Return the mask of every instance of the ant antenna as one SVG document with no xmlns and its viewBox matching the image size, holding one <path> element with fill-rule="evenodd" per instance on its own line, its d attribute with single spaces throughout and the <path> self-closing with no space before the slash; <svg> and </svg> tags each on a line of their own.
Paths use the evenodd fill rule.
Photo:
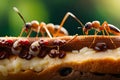
<svg viewBox="0 0 120 80">
<path fill-rule="evenodd" d="M 16 7 L 13 7 L 13 10 L 18 13 L 18 14 L 21 18 L 23 21 L 25 25 L 26 23 L 26 22 L 24 18 Z"/>
<path fill-rule="evenodd" d="M 17 11 L 17 13 L 23 21 L 25 26 L 26 26 L 26 22 L 24 18 L 16 7 L 13 7 L 13 9 L 16 13 Z M 25 28 L 23 27 L 19 36 L 22 36 L 23 31 L 24 33 Z"/>
</svg>

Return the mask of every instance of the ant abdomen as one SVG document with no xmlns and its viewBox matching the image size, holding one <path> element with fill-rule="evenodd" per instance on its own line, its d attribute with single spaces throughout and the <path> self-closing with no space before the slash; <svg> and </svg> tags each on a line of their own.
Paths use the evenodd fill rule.
<svg viewBox="0 0 120 80">
<path fill-rule="evenodd" d="M 54 32 L 55 28 L 54 30 L 55 25 L 51 23 L 49 23 L 46 25 L 47 29 L 51 32 Z"/>
<path fill-rule="evenodd" d="M 63 36 L 68 35 L 68 31 L 63 27 L 62 27 L 59 32 L 58 36 Z M 54 25 L 55 27 L 55 34 L 57 32 L 60 26 L 61 25 Z"/>
<path fill-rule="evenodd" d="M 115 26 L 111 24 L 108 24 L 108 25 L 110 29 L 109 33 L 113 33 L 117 35 L 120 35 L 120 29 L 119 29 Z"/>
</svg>

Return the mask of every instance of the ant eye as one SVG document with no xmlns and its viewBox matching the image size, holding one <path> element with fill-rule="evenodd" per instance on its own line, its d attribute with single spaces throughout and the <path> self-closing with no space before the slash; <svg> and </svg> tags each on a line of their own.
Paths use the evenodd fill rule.
<svg viewBox="0 0 120 80">
<path fill-rule="evenodd" d="M 91 29 L 92 27 L 92 23 L 91 22 L 87 22 L 85 25 L 86 30 L 87 29 Z"/>
<path fill-rule="evenodd" d="M 29 22 L 25 24 L 26 29 L 30 29 L 31 27 L 31 23 Z"/>
</svg>

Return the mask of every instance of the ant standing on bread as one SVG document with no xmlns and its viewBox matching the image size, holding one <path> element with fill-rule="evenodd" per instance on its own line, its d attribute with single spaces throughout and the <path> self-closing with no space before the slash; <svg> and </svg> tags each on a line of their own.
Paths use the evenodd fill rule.
<svg viewBox="0 0 120 80">
<path fill-rule="evenodd" d="M 20 34 L 21 37 L 23 33 L 25 30 L 30 30 L 30 31 L 27 37 L 29 37 L 32 31 L 38 32 L 37 33 L 36 38 L 38 35 L 40 31 L 43 37 L 44 35 L 44 33 L 47 32 L 47 33 L 50 38 L 59 36 L 63 36 L 68 35 L 68 34 L 67 30 L 63 27 L 63 25 L 69 16 L 73 17 L 75 20 L 81 24 L 83 31 L 87 36 L 89 32 L 92 28 L 93 29 L 95 30 L 95 34 L 94 34 L 95 36 L 93 40 L 93 41 L 89 47 L 91 47 L 95 42 L 96 36 L 99 32 L 103 31 L 102 32 L 104 36 L 106 31 L 106 33 L 109 37 L 109 32 L 110 33 L 117 35 L 120 35 L 120 29 L 119 29 L 115 26 L 111 24 L 108 24 L 105 20 L 101 26 L 99 21 L 87 22 L 84 26 L 82 23 L 75 15 L 70 12 L 67 12 L 63 19 L 62 18 L 61 24 L 56 26 L 56 25 L 51 24 L 47 24 L 47 25 L 43 22 L 42 21 L 39 25 L 39 22 L 34 20 L 34 21 L 26 23 L 26 22 L 23 17 L 20 13 L 18 9 L 15 7 L 12 8 L 16 11 L 23 21 L 25 25 L 25 28 L 24 26 Z M 109 38 L 111 42 L 114 46 L 116 49 L 116 46 L 112 39 L 110 37 Z M 52 37 L 51 35 L 52 33 Z"/>
<path fill-rule="evenodd" d="M 90 44 L 90 48 L 95 41 L 96 35 L 100 32 L 102 31 L 103 35 L 105 35 L 105 31 L 108 36 L 109 36 L 110 33 L 117 35 L 120 35 L 120 29 L 119 29 L 115 26 L 111 24 L 108 24 L 107 21 L 104 21 L 102 25 L 101 26 L 99 21 L 94 21 L 92 22 L 87 22 L 83 27 L 83 31 L 87 36 L 88 34 L 88 32 L 92 29 L 96 30 L 95 31 L 95 36 L 91 45 Z M 109 37 L 109 38 L 111 42 L 114 46 L 116 49 L 116 46 L 112 39 Z"/>
<path fill-rule="evenodd" d="M 20 38 L 21 37 L 24 31 L 30 30 L 30 31 L 27 36 L 28 38 L 33 30 L 34 31 L 38 33 L 37 34 L 36 36 L 37 38 L 40 31 L 43 37 L 44 35 L 44 33 L 47 32 L 48 36 L 51 38 L 55 37 L 60 36 L 68 35 L 68 33 L 66 29 L 60 26 L 64 26 L 63 25 L 69 16 L 71 16 L 75 19 L 78 20 L 78 19 L 73 17 L 76 17 L 71 13 L 70 12 L 66 13 L 66 14 L 62 21 L 60 25 L 47 24 L 47 25 L 43 22 L 42 21 L 39 25 L 39 22 L 34 20 L 34 21 L 26 23 L 25 19 L 23 17 L 19 11 L 16 7 L 13 7 L 13 8 L 18 14 L 20 16 L 24 23 L 24 26 L 20 34 Z M 58 39 L 53 42 L 54 45 L 48 45 L 45 47 L 52 48 L 49 53 L 49 56 L 52 57 L 56 57 L 58 54 L 60 59 L 61 58 L 65 56 L 65 52 L 61 51 L 60 49 L 61 47 L 66 45 L 72 41 L 76 38 L 77 38 L 78 34 L 77 33 L 74 37 L 69 40 L 68 41 L 60 39 L 60 40 Z M 32 43 L 30 50 L 30 54 L 34 55 L 33 53 L 36 53 L 35 55 L 38 55 L 41 48 L 38 49 L 38 46 L 39 47 L 41 46 L 44 41 L 45 40 L 40 40 L 40 42 L 39 42 L 37 41 Z M 17 40 L 19 41 L 16 41 L 16 43 L 14 47 L 15 48 L 23 44 L 18 44 L 20 43 L 18 42 L 22 40 Z M 37 48 L 36 50 L 38 51 L 35 52 L 34 50 L 34 48 Z M 18 49 L 19 54 L 21 51 L 19 50 Z M 13 49 L 13 51 L 17 51 L 14 49 Z M 16 46 L 17 43 L 18 46 Z M 51 35 L 52 33 L 52 37 Z M 38 43 L 42 43 L 40 44 Z"/>
<path fill-rule="evenodd" d="M 94 29 L 95 29 L 96 35 L 98 31 L 99 32 L 102 31 L 103 35 L 105 35 L 104 30 L 107 34 L 108 36 L 110 32 L 111 33 L 116 35 L 120 35 L 120 29 L 119 29 L 115 26 L 111 24 L 108 24 L 105 20 L 101 26 L 99 21 L 94 21 L 92 22 L 87 22 L 83 28 L 83 32 L 87 35 L 88 35 L 89 30 Z"/>
<path fill-rule="evenodd" d="M 92 22 L 87 22 L 84 26 L 82 23 L 82 28 L 84 33 L 87 35 L 88 35 L 89 31 L 93 29 L 95 30 L 95 34 L 93 35 L 95 35 L 93 40 L 90 46 L 88 47 L 90 47 L 95 43 L 96 35 L 100 32 L 102 31 L 103 35 L 105 35 L 105 33 L 109 36 L 110 36 L 110 33 L 116 35 L 120 35 L 120 29 L 119 29 L 115 26 L 111 24 L 108 24 L 107 21 L 104 21 L 102 25 L 101 26 L 99 21 L 94 21 Z M 109 38 L 114 47 L 116 48 L 116 46 L 112 39 L 109 37 Z"/>
<path fill-rule="evenodd" d="M 111 24 L 108 24 L 107 21 L 104 21 L 102 25 L 101 26 L 99 21 L 87 22 L 84 26 L 83 24 L 76 16 L 70 13 L 69 15 L 71 15 L 75 20 L 81 24 L 83 31 L 84 34 L 88 35 L 88 32 L 92 29 L 96 30 L 95 31 L 95 35 L 94 33 L 95 36 L 93 40 L 93 41 L 89 47 L 90 47 L 95 43 L 96 35 L 100 32 L 102 31 L 103 35 L 105 35 L 105 31 L 108 36 L 109 36 L 110 33 L 117 35 L 120 35 L 120 29 L 119 29 L 115 26 Z M 65 16 L 62 22 L 61 22 L 60 28 L 63 27 L 61 25 L 63 25 L 63 24 L 67 18 L 66 16 Z M 114 46 L 116 49 L 116 46 L 112 39 L 109 37 L 109 38 L 111 42 Z M 56 34 L 56 36 L 59 32 L 59 29 Z"/>
<path fill-rule="evenodd" d="M 99 21 L 87 22 L 84 26 L 83 23 L 73 14 L 68 12 L 67 16 L 66 14 L 62 21 L 60 25 L 60 29 L 61 28 L 66 19 L 67 19 L 68 15 L 71 15 L 79 24 L 80 22 L 81 27 L 82 25 L 83 33 L 87 35 L 88 35 L 88 32 L 92 29 L 96 30 L 95 31 L 95 35 L 94 33 L 95 36 L 93 40 L 93 41 L 89 47 L 90 47 L 94 44 L 92 43 L 95 43 L 96 36 L 98 33 L 99 32 L 103 31 L 102 32 L 104 36 L 106 31 L 107 36 L 108 34 L 108 37 L 110 33 L 117 35 L 120 35 L 120 29 L 119 29 L 115 26 L 111 24 L 108 24 L 107 21 L 104 21 L 102 25 L 101 26 Z M 112 39 L 110 37 L 109 38 L 111 42 L 114 46 L 116 49 L 116 46 Z M 59 32 L 59 29 L 56 34 L 56 36 Z"/>
<path fill-rule="evenodd" d="M 41 31 L 42 36 L 45 34 L 43 33 L 45 32 L 47 32 L 48 35 L 51 39 L 52 37 L 49 31 L 46 27 L 46 24 L 43 22 L 42 21 L 39 25 L 39 22 L 35 20 L 31 21 L 32 22 L 27 22 L 27 24 L 24 18 L 16 7 L 13 7 L 14 11 L 18 13 L 19 17 L 20 16 L 24 23 L 24 27 L 23 27 L 21 32 L 19 36 L 21 37 L 24 31 L 26 31 L 26 33 L 29 29 L 30 31 L 27 36 L 28 37 L 29 37 L 32 31 L 38 32 L 37 33 L 36 37 L 38 37 L 39 32 Z M 43 29 L 44 27 L 44 31 L 44 32 L 43 31 L 40 30 L 41 29 L 41 25 Z"/>
<path fill-rule="evenodd" d="M 52 38 L 53 35 L 54 37 L 54 35 L 59 28 L 59 25 L 55 25 L 51 23 L 47 24 L 43 22 L 39 23 L 38 21 L 34 20 L 30 22 L 27 22 L 27 24 L 24 18 L 16 7 L 14 7 L 12 8 L 16 11 L 23 21 L 25 26 L 23 27 L 21 32 L 20 35 L 21 37 L 24 31 L 26 31 L 30 30 L 30 31 L 27 36 L 28 37 L 29 37 L 32 31 L 38 32 L 37 33 L 36 37 L 38 37 L 38 35 L 41 31 L 42 36 L 44 36 L 44 33 L 47 32 L 48 36 Z M 68 33 L 66 29 L 62 27 L 60 30 L 60 31 L 58 35 L 59 36 L 69 35 L 68 34 Z M 52 33 L 52 37 L 51 35 Z"/>
<path fill-rule="evenodd" d="M 25 26 L 23 28 L 20 34 L 21 37 L 24 31 L 26 31 L 30 30 L 30 31 L 27 36 L 28 38 L 33 30 L 34 31 L 38 33 L 37 34 L 36 36 L 37 38 L 40 31 L 43 37 L 44 35 L 44 34 L 46 31 L 48 35 L 51 39 L 53 37 L 51 36 L 55 37 L 59 36 L 63 36 L 68 35 L 68 34 L 67 30 L 63 27 L 62 27 L 65 22 L 69 16 L 73 17 L 75 19 L 79 22 L 79 20 L 71 13 L 70 12 L 66 13 L 66 14 L 63 19 L 60 25 L 55 25 L 51 23 L 47 24 L 46 24 L 43 22 L 39 23 L 38 21 L 34 20 L 31 22 L 27 22 L 27 24 L 25 20 L 19 11 L 16 7 L 14 7 L 12 8 L 16 11 L 23 21 Z M 51 35 L 52 33 L 52 36 Z"/>
</svg>

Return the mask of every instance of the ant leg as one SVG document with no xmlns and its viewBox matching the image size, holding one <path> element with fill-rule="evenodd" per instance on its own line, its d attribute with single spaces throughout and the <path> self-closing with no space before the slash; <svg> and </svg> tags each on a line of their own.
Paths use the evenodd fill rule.
<svg viewBox="0 0 120 80">
<path fill-rule="evenodd" d="M 55 35 L 53 36 L 56 37 L 58 35 L 60 30 L 65 22 L 69 16 L 73 17 L 79 24 L 80 22 L 80 24 L 83 28 L 84 26 L 80 20 L 73 14 L 71 12 L 67 12 L 63 19 L 62 19 L 59 29 L 57 30 Z"/>
<path fill-rule="evenodd" d="M 60 45 L 59 47 L 57 45 L 57 47 L 58 51 L 60 47 L 64 46 L 73 41 L 74 39 L 78 37 L 78 34 L 74 35 L 72 39 L 69 40 L 65 43 Z M 51 45 L 53 46 L 49 45 L 48 47 L 52 47 L 50 48 L 55 47 L 56 47 L 56 45 Z"/>
<path fill-rule="evenodd" d="M 25 28 L 23 27 L 19 36 L 20 38 L 25 30 Z"/>
<path fill-rule="evenodd" d="M 116 46 L 114 42 L 111 38 L 109 34 L 110 29 L 107 22 L 105 20 L 101 27 L 103 27 L 106 32 L 107 36 L 108 35 L 111 42 L 116 49 Z"/>
<path fill-rule="evenodd" d="M 41 32 L 41 34 L 44 38 L 45 35 L 44 32 Z"/>
<path fill-rule="evenodd" d="M 32 31 L 32 29 L 30 29 L 30 31 L 28 35 L 27 34 L 27 39 L 29 37 Z"/>
<path fill-rule="evenodd" d="M 72 39 L 68 41 L 64 44 L 65 45 L 71 42 L 76 38 L 78 37 L 78 34 L 74 35 Z M 62 45 L 62 46 L 63 46 L 64 45 Z"/>
<path fill-rule="evenodd" d="M 96 38 L 96 37 L 98 33 L 98 31 L 95 31 L 95 32 L 92 43 L 91 43 L 89 47 L 90 49 L 95 42 Z"/>
<path fill-rule="evenodd" d="M 50 38 L 52 39 L 52 37 L 49 31 L 46 27 L 47 26 L 43 26 L 43 27 L 47 33 Z"/>
<path fill-rule="evenodd" d="M 102 32 L 104 36 L 105 34 L 104 30 L 103 29 Z"/>
<path fill-rule="evenodd" d="M 39 26 L 37 31 L 36 38 L 39 36 L 40 28 L 40 26 Z"/>
</svg>

